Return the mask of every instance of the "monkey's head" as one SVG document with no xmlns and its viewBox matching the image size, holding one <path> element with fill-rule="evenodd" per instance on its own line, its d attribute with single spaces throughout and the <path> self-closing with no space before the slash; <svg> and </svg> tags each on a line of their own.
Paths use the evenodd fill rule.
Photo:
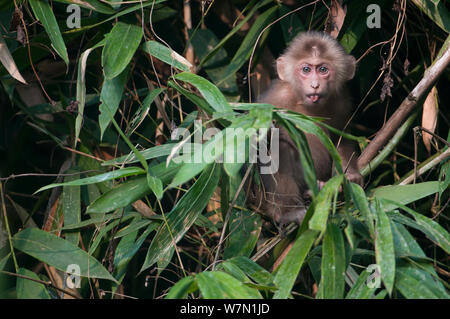
<svg viewBox="0 0 450 319">
<path fill-rule="evenodd" d="M 356 66 L 356 62 L 354 57 L 347 54 L 342 46 L 333 38 L 326 33 L 318 32 L 307 32 L 301 34 L 294 39 L 291 44 L 282 55 L 277 60 L 277 70 L 279 78 L 283 81 L 288 82 L 302 104 L 307 107 L 316 107 L 325 105 L 328 99 L 341 89 L 343 84 L 353 78 Z"/>
</svg>

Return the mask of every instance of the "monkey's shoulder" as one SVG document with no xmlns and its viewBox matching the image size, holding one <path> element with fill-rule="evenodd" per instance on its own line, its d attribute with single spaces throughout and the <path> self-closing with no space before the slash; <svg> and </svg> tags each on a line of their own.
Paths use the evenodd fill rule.
<svg viewBox="0 0 450 319">
<path fill-rule="evenodd" d="M 294 92 L 289 84 L 283 81 L 279 80 L 273 80 L 269 88 L 258 98 L 258 102 L 271 104 L 279 108 L 284 108 L 293 110 L 297 102 L 297 98 Z"/>
</svg>

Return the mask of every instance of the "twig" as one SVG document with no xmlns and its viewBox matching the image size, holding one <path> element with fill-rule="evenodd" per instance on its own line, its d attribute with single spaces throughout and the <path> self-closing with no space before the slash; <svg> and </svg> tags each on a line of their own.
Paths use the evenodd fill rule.
<svg viewBox="0 0 450 319">
<path fill-rule="evenodd" d="M 231 210 L 234 206 L 239 194 L 241 191 L 243 187 L 245 182 L 248 177 L 253 165 L 249 165 L 240 185 L 239 186 L 236 192 L 232 201 L 227 210 L 221 234 L 217 248 L 216 254 L 213 263 L 212 267 L 212 271 L 214 271 L 219 255 L 221 246 L 223 242 L 228 222 L 229 222 L 229 218 L 231 211 Z"/>
<path fill-rule="evenodd" d="M 447 46 L 441 57 L 437 59 L 433 65 L 427 69 L 423 78 L 408 95 L 384 126 L 377 134 L 370 144 L 365 148 L 358 160 L 358 167 L 362 167 L 368 164 L 371 159 L 374 158 L 378 151 L 381 150 L 388 140 L 411 112 L 424 94 L 428 92 L 432 85 L 442 73 L 450 62 L 450 47 L 446 44 L 450 42 L 450 35 L 443 46 Z"/>
<path fill-rule="evenodd" d="M 405 185 L 410 183 L 415 180 L 416 176 L 420 176 L 447 158 L 450 157 L 450 148 L 447 149 L 447 150 L 441 153 L 434 158 L 428 162 L 420 166 L 417 170 L 417 174 L 413 171 L 409 176 L 399 183 L 399 185 Z"/>
<path fill-rule="evenodd" d="M 444 139 L 433 132 L 421 126 L 417 126 L 412 129 L 416 132 L 418 132 L 420 130 L 424 131 L 439 140 L 443 143 L 450 147 L 450 143 L 448 142 Z"/>
<path fill-rule="evenodd" d="M 69 291 L 58 287 L 54 285 L 50 282 L 43 281 L 38 279 L 36 279 L 23 275 L 6 271 L 0 270 L 0 274 L 1 273 L 12 276 L 29 280 L 42 284 L 46 286 L 62 292 L 71 296 L 77 299 L 81 299 L 80 297 L 73 293 Z"/>
<path fill-rule="evenodd" d="M 194 50 L 192 45 L 189 40 L 189 34 L 188 30 L 192 29 L 191 9 L 190 4 L 190 0 L 184 0 L 183 3 L 183 10 L 185 26 L 185 37 L 187 45 L 187 47 L 185 55 L 187 60 L 188 60 L 193 66 L 195 62 L 194 59 Z"/>
<path fill-rule="evenodd" d="M 11 253 L 13 260 L 16 272 L 18 272 L 19 269 L 14 250 L 12 242 L 12 238 L 7 215 L 5 202 L 2 183 L 0 181 L 0 192 L 1 206 L 3 213 L 6 231 L 7 231 L 9 244 Z"/>
</svg>

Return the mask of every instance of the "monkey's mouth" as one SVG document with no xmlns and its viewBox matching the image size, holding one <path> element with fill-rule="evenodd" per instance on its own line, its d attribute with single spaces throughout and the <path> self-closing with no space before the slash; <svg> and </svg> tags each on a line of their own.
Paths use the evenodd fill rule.
<svg viewBox="0 0 450 319">
<path fill-rule="evenodd" d="M 319 101 L 321 97 L 319 94 L 308 94 L 306 95 L 308 99 L 309 100 L 313 103 L 315 103 Z"/>
</svg>

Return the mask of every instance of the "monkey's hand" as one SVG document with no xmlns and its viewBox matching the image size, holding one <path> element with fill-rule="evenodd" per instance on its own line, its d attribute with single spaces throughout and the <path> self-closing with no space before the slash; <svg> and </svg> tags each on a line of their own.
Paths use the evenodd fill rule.
<svg viewBox="0 0 450 319">
<path fill-rule="evenodd" d="M 358 184 L 362 187 L 364 182 L 363 176 L 360 173 L 357 169 L 351 170 L 349 169 L 345 174 L 348 180 L 351 182 Z"/>
</svg>

